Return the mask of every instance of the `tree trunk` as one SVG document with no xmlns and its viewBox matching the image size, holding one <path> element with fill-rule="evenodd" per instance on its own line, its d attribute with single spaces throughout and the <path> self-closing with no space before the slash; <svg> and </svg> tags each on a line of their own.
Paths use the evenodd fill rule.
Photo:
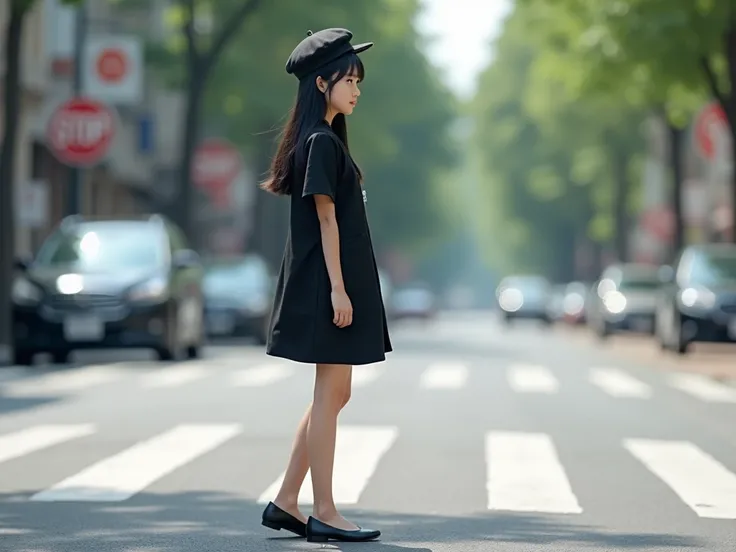
<svg viewBox="0 0 736 552">
<path fill-rule="evenodd" d="M 201 101 L 204 90 L 204 76 L 199 63 L 190 68 L 184 126 L 182 140 L 180 145 L 179 190 L 175 200 L 176 206 L 177 221 L 193 247 L 197 246 L 195 238 L 193 214 L 193 203 L 192 199 L 195 193 L 191 179 L 192 161 L 199 133 Z"/>
<path fill-rule="evenodd" d="M 684 220 L 682 196 L 683 168 L 682 142 L 684 130 L 680 129 L 668 122 L 669 142 L 670 153 L 669 158 L 672 171 L 671 202 L 671 206 L 673 214 L 674 225 L 671 248 L 669 254 L 669 262 L 673 262 L 677 254 L 682 248 L 684 244 Z"/>
<path fill-rule="evenodd" d="M 614 245 L 617 257 L 619 262 L 628 262 L 628 240 L 629 226 L 628 205 L 630 186 L 628 175 L 628 155 L 623 146 L 612 141 L 610 144 L 612 168 L 615 188 L 614 197 L 614 212 L 615 228 Z"/>
<path fill-rule="evenodd" d="M 12 358 L 13 346 L 12 309 L 11 292 L 14 273 L 15 241 L 15 216 L 14 163 L 21 106 L 21 85 L 20 54 L 25 10 L 21 9 L 16 3 L 12 1 L 5 39 L 6 71 L 4 82 L 4 135 L 0 157 L 0 365 Z"/>
</svg>

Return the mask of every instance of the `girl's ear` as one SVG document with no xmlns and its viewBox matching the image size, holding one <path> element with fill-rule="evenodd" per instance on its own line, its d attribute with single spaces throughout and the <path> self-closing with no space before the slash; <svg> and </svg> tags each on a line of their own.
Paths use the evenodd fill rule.
<svg viewBox="0 0 736 552">
<path fill-rule="evenodd" d="M 319 76 L 316 79 L 316 84 L 319 90 L 323 93 L 325 93 L 327 89 L 327 85 L 323 78 Z"/>
</svg>

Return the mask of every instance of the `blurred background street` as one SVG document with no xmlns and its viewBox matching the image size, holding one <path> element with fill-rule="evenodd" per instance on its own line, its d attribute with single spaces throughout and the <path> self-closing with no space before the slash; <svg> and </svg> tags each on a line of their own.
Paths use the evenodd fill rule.
<svg viewBox="0 0 736 552">
<path fill-rule="evenodd" d="M 0 0 L 1 147 L 0 152 L 0 549 L 21 552 L 157 552 L 310 550 L 319 546 L 262 528 L 259 513 L 275 493 L 297 423 L 310 399 L 315 369 L 265 356 L 264 348 L 275 285 L 287 232 L 288 202 L 259 190 L 297 86 L 283 68 L 289 53 L 311 28 L 346 27 L 357 42 L 370 41 L 360 104 L 349 121 L 350 149 L 366 175 L 366 204 L 394 349 L 385 363 L 354 368 L 352 399 L 339 418 L 335 482 L 336 500 L 351 520 L 383 530 L 382 540 L 359 547 L 384 552 L 633 550 L 732 552 L 736 546 L 736 170 L 736 6 L 730 1 L 648 0 L 217 0 Z M 301 498 L 308 515 L 311 487 L 308 479 Z"/>
</svg>

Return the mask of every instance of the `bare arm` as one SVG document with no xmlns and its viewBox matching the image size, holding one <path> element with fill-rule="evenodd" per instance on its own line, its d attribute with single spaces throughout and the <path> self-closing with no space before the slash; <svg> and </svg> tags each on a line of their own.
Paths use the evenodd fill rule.
<svg viewBox="0 0 736 552">
<path fill-rule="evenodd" d="M 341 328 L 352 325 L 353 310 L 351 302 L 345 290 L 341 266 L 339 235 L 334 203 L 328 195 L 316 194 L 314 196 L 320 227 L 322 247 L 331 285 L 331 300 L 333 308 L 333 323 Z"/>
<path fill-rule="evenodd" d="M 335 206 L 331 198 L 325 195 L 316 194 L 314 197 L 320 226 L 322 248 L 331 284 L 332 290 L 344 290 L 344 284 L 341 267 L 339 243 L 339 235 L 335 212 Z"/>
</svg>

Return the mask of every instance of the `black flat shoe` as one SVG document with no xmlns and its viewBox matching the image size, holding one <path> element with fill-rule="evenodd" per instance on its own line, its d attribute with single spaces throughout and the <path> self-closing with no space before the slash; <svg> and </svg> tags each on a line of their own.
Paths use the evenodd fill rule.
<svg viewBox="0 0 736 552">
<path fill-rule="evenodd" d="M 292 532 L 302 537 L 306 537 L 306 524 L 280 508 L 270 501 L 262 513 L 262 525 L 271 529 L 278 531 L 282 529 Z"/>
<path fill-rule="evenodd" d="M 308 542 L 326 542 L 329 540 L 334 540 L 348 542 L 359 542 L 377 539 L 382 533 L 378 530 L 373 530 L 360 528 L 356 530 L 345 530 L 333 527 L 322 522 L 310 516 L 306 525 L 306 536 Z"/>
</svg>

